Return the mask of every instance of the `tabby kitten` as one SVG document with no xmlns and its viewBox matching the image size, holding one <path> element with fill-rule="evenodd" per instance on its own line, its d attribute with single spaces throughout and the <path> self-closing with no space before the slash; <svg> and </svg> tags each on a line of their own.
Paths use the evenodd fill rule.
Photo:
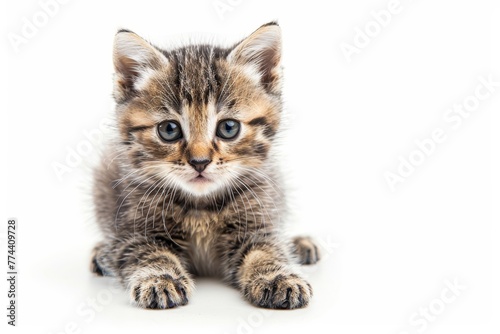
<svg viewBox="0 0 500 334">
<path fill-rule="evenodd" d="M 282 106 L 281 93 L 281 30 L 274 21 L 261 27 L 244 40 L 229 49 L 208 45 L 192 45 L 170 50 L 160 50 L 129 30 L 120 30 L 115 36 L 114 49 L 115 85 L 114 89 L 118 134 L 95 171 L 94 196 L 97 220 L 106 239 L 95 247 L 92 260 L 92 272 L 117 277 L 129 291 L 132 301 L 144 308 L 170 308 L 186 304 L 194 288 L 192 274 L 217 276 L 238 289 L 249 302 L 259 307 L 292 309 L 307 306 L 312 295 L 312 288 L 294 269 L 294 263 L 312 264 L 318 260 L 317 246 L 306 236 L 284 241 L 280 218 L 284 212 L 284 194 L 280 187 L 280 179 L 271 150 L 279 129 Z"/>
</svg>

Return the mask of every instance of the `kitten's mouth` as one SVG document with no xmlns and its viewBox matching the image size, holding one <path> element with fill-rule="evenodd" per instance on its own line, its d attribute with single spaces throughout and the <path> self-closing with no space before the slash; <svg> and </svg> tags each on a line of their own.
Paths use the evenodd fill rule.
<svg viewBox="0 0 500 334">
<path fill-rule="evenodd" d="M 201 174 L 200 174 L 194 178 L 190 180 L 190 182 L 197 183 L 201 183 L 210 182 L 210 179 L 207 178 Z"/>
</svg>

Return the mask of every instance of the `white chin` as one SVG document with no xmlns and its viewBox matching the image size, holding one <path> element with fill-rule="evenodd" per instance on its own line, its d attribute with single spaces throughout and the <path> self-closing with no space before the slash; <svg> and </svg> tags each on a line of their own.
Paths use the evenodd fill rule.
<svg viewBox="0 0 500 334">
<path fill-rule="evenodd" d="M 215 191 L 219 188 L 216 182 L 205 178 L 203 179 L 196 179 L 190 180 L 186 182 L 183 182 L 182 187 L 185 191 L 191 195 L 196 196 L 206 196 Z"/>
</svg>

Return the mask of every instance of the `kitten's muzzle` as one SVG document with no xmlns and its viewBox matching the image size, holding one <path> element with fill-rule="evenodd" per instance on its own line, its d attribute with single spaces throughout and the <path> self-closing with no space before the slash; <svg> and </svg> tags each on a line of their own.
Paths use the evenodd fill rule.
<svg viewBox="0 0 500 334">
<path fill-rule="evenodd" d="M 208 165 L 209 163 L 210 165 L 211 160 L 205 159 L 200 160 L 196 159 L 191 159 L 189 162 L 189 163 L 196 171 L 200 173 L 204 171 Z"/>
</svg>

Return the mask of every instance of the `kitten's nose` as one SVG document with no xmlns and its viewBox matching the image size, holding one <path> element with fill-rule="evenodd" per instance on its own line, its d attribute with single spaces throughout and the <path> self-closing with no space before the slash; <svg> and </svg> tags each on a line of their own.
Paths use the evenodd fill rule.
<svg viewBox="0 0 500 334">
<path fill-rule="evenodd" d="M 204 171 L 206 167 L 211 161 L 212 160 L 204 159 L 190 159 L 189 163 L 196 171 L 200 173 Z"/>
</svg>

